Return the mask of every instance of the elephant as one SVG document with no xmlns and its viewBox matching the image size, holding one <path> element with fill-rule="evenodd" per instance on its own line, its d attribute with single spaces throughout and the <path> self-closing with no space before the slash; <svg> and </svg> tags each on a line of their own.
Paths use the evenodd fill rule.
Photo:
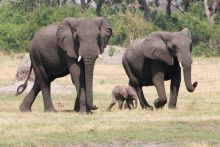
<svg viewBox="0 0 220 147">
<path fill-rule="evenodd" d="M 93 77 L 94 65 L 97 58 L 103 53 L 106 46 L 112 34 L 112 30 L 110 25 L 106 19 L 100 17 L 94 18 L 77 18 L 69 17 L 60 22 L 52 24 L 42 28 L 36 32 L 28 48 L 31 61 L 30 73 L 33 67 L 33 69 L 36 76 L 34 84 L 31 90 L 28 94 L 23 100 L 19 108 L 21 112 L 31 111 L 31 107 L 36 97 L 40 91 L 42 91 L 44 106 L 44 111 L 47 112 L 56 111 L 53 105 L 51 98 L 50 86 L 51 82 L 57 78 L 65 76 L 69 74 L 71 78 L 72 82 L 75 86 L 77 94 L 74 107 L 74 111 L 78 112 L 87 113 L 91 112 L 91 110 L 95 110 L 98 108 L 93 103 Z M 24 83 L 17 88 L 17 96 L 24 91 L 27 85 L 27 79 Z"/>
<path fill-rule="evenodd" d="M 176 32 L 166 32 L 162 31 L 154 32 L 145 37 L 134 40 L 128 47 L 124 54 L 122 58 L 122 63 L 125 71 L 129 79 L 129 85 L 133 87 L 136 91 L 140 102 L 141 107 L 144 109 L 153 110 L 153 106 L 149 105 L 144 96 L 142 88 L 144 86 L 155 86 L 158 94 L 158 98 L 154 101 L 154 105 L 156 109 L 161 108 L 167 103 L 167 98 L 164 83 L 164 81 L 171 80 L 170 89 L 170 97 L 168 107 L 176 109 L 177 98 L 179 90 L 181 79 L 181 67 L 183 71 L 185 84 L 186 88 L 189 92 L 193 92 L 197 86 L 198 82 L 191 83 L 191 69 L 192 59 L 191 55 L 192 45 L 192 40 L 191 33 L 188 28 L 184 28 L 182 31 Z"/>
<path fill-rule="evenodd" d="M 116 104 L 117 100 L 119 104 L 119 109 L 121 110 L 123 106 L 125 100 L 126 102 L 125 108 L 126 107 L 130 109 L 138 108 L 137 107 L 137 97 L 136 92 L 131 86 L 119 85 L 118 85 L 114 87 L 112 93 L 112 101 L 107 110 L 107 111 L 111 111 L 111 108 Z M 135 105 L 134 106 L 133 100 L 135 101 Z"/>
</svg>

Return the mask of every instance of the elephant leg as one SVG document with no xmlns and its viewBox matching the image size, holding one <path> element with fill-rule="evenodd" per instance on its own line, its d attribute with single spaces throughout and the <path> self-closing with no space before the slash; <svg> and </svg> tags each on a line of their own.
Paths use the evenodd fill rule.
<svg viewBox="0 0 220 147">
<path fill-rule="evenodd" d="M 56 111 L 52 102 L 51 97 L 50 87 L 50 83 L 53 79 L 50 77 L 48 75 L 44 67 L 42 62 L 41 61 L 40 55 L 37 53 L 33 55 L 30 54 L 32 65 L 35 73 L 36 79 L 35 77 L 35 82 L 37 82 L 42 92 L 44 104 L 44 112 L 56 112 Z"/>
<path fill-rule="evenodd" d="M 113 92 L 112 94 L 112 101 L 107 110 L 107 111 L 111 111 L 111 109 L 117 102 L 117 100 Z"/>
<path fill-rule="evenodd" d="M 124 100 L 118 100 L 119 105 L 119 109 L 122 110 L 123 106 Z"/>
<path fill-rule="evenodd" d="M 38 65 L 40 66 L 34 67 L 34 70 L 36 75 L 36 79 L 35 79 L 38 84 L 39 85 L 42 92 L 44 105 L 44 112 L 56 112 L 56 111 L 53 104 L 51 99 L 50 84 L 51 80 L 49 80 L 49 78 L 46 72 L 46 71 L 42 65 Z"/>
<path fill-rule="evenodd" d="M 178 95 L 180 85 L 181 81 L 181 73 L 180 71 L 178 72 L 171 78 L 170 93 L 170 98 L 168 106 L 170 108 L 176 108 L 177 97 Z"/>
<path fill-rule="evenodd" d="M 153 107 L 149 105 L 144 96 L 144 94 L 142 89 L 143 88 L 138 85 L 135 85 L 130 82 L 129 83 L 130 87 L 131 86 L 136 90 L 138 98 L 140 102 L 140 104 L 143 110 L 144 109 L 149 110 L 153 110 Z"/>
<path fill-rule="evenodd" d="M 74 111 L 79 112 L 86 112 L 88 111 L 86 105 L 86 100 L 84 79 L 83 74 L 81 69 L 82 69 L 81 65 L 76 61 L 69 61 L 70 65 L 69 63 L 69 70 L 71 78 L 72 81 L 75 86 L 77 94 L 76 101 L 75 99 Z"/>
<path fill-rule="evenodd" d="M 40 90 L 40 88 L 37 82 L 35 81 L 33 86 L 31 90 L 28 94 L 23 100 L 24 101 L 20 104 L 19 108 L 21 112 L 29 112 L 31 111 L 31 107 L 32 105 L 35 100 L 35 99 L 38 94 Z"/>
<path fill-rule="evenodd" d="M 129 107 L 130 110 L 133 110 L 134 108 L 134 104 L 132 99 L 130 100 L 128 100 L 127 103 Z"/>
<path fill-rule="evenodd" d="M 157 91 L 159 98 L 157 98 L 154 102 L 155 109 L 156 108 L 162 108 L 167 102 L 167 98 L 165 90 L 164 81 L 164 74 L 163 72 L 159 72 L 152 70 L 153 71 L 152 76 L 153 83 Z"/>
</svg>

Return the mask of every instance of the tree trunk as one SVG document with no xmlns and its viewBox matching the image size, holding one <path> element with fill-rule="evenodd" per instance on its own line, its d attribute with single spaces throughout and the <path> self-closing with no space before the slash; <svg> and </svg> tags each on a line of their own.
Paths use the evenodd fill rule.
<svg viewBox="0 0 220 147">
<path fill-rule="evenodd" d="M 149 9 L 147 4 L 145 0 L 138 0 L 140 5 L 143 7 L 144 13 L 144 20 L 149 21 L 150 21 L 149 13 Z"/>
<path fill-rule="evenodd" d="M 210 10 L 209 12 L 208 0 L 204 0 L 204 3 L 205 13 L 207 17 L 209 23 L 210 22 L 211 24 Z"/>
<path fill-rule="evenodd" d="M 216 11 L 216 9 L 219 4 L 219 0 L 212 0 L 212 5 L 210 9 L 209 8 L 208 4 L 208 0 L 204 0 L 204 3 L 205 13 L 207 17 L 209 23 L 214 23 L 214 18 Z"/>
<path fill-rule="evenodd" d="M 167 4 L 166 11 L 167 16 L 170 17 L 171 15 L 171 7 L 170 9 L 171 5 L 171 0 L 167 0 Z"/>
<path fill-rule="evenodd" d="M 101 16 L 101 8 L 104 2 L 104 0 L 98 0 L 96 10 L 96 14 L 97 16 Z"/>
<path fill-rule="evenodd" d="M 85 0 L 81 0 L 81 11 L 83 12 L 86 8 L 86 4 Z"/>
</svg>

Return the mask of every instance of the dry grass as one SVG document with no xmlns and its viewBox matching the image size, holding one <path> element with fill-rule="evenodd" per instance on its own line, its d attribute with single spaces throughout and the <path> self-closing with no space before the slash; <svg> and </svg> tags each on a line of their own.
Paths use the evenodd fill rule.
<svg viewBox="0 0 220 147">
<path fill-rule="evenodd" d="M 121 65 L 106 65 L 98 61 L 95 67 L 94 86 L 94 103 L 100 108 L 91 115 L 81 115 L 71 112 L 63 112 L 63 110 L 69 110 L 73 108 L 73 102 L 75 98 L 75 91 L 70 95 L 57 95 L 53 94 L 53 101 L 58 113 L 43 113 L 43 104 L 41 95 L 39 95 L 33 106 L 32 113 L 20 113 L 18 107 L 22 100 L 25 94 L 15 98 L 14 93 L 0 93 L 0 146 L 10 145 L 15 146 L 30 146 L 34 145 L 39 146 L 69 145 L 77 143 L 102 142 L 110 141 L 114 136 L 121 136 L 129 139 L 151 141 L 167 142 L 182 146 L 211 146 L 220 145 L 220 67 L 220 58 L 194 58 L 192 79 L 198 81 L 199 85 L 194 93 L 188 93 L 182 81 L 178 102 L 178 110 L 170 110 L 166 107 L 162 110 L 147 111 L 141 110 L 140 105 L 137 110 L 131 111 L 125 110 L 119 111 L 116 105 L 111 112 L 105 112 L 111 100 L 111 91 L 114 86 L 118 84 L 127 84 L 127 77 Z M 20 55 L 8 56 L 0 55 L 0 87 L 11 84 L 15 75 L 19 60 Z M 154 87 L 145 87 L 144 92 L 150 104 L 152 104 L 157 95 Z M 72 85 L 69 76 L 64 78 L 54 81 L 64 86 Z M 169 82 L 166 82 L 167 93 L 169 94 Z"/>
</svg>

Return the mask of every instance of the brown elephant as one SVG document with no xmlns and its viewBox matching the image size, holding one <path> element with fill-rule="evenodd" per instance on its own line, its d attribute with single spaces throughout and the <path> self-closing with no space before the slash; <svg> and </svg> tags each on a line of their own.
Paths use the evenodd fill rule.
<svg viewBox="0 0 220 147">
<path fill-rule="evenodd" d="M 112 110 L 111 109 L 117 102 L 118 100 L 119 105 L 119 109 L 121 110 L 123 106 L 124 101 L 126 101 L 125 107 L 130 108 L 128 109 L 133 109 L 137 107 L 137 98 L 136 91 L 130 86 L 120 85 L 118 85 L 114 87 L 112 93 L 112 101 L 107 110 L 108 111 Z M 133 101 L 135 101 L 135 106 L 133 102 Z"/>
<path fill-rule="evenodd" d="M 33 38 L 29 47 L 29 52 L 31 60 L 31 64 L 30 73 L 33 67 L 33 69 L 36 76 L 34 85 L 29 93 L 24 99 L 22 103 L 19 108 L 23 112 L 27 111 L 31 111 L 31 107 L 36 97 L 41 90 L 42 92 L 44 104 L 44 111 L 55 111 L 51 98 L 50 88 L 50 84 L 54 79 L 65 76 L 68 74 L 70 74 L 72 81 L 76 88 L 77 93 L 74 110 L 77 112 L 89 112 L 98 108 L 93 104 L 93 71 L 95 62 L 98 56 L 103 53 L 104 49 L 105 48 L 112 33 L 112 30 L 109 24 L 104 18 L 99 17 L 97 18 L 67 18 L 62 21 L 45 27 L 36 32 Z M 17 90 L 17 95 L 23 92 L 27 85 L 27 79 L 24 84 L 20 85 Z"/>
<path fill-rule="evenodd" d="M 170 93 L 169 108 L 175 108 L 176 106 L 177 98 L 181 80 L 181 70 L 180 65 L 182 65 L 183 69 L 185 84 L 186 87 L 189 92 L 193 92 L 197 85 L 196 81 L 193 85 L 191 82 L 191 70 L 192 58 L 190 53 L 191 51 L 192 43 L 191 34 L 189 30 L 186 28 L 179 32 L 154 32 L 144 38 L 138 39 L 132 42 L 124 54 L 122 60 L 123 66 L 129 79 L 129 83 L 137 92 L 138 97 L 142 108 L 144 108 L 152 110 L 154 108 L 148 104 L 144 96 L 142 89 L 143 86 L 150 86 L 154 85 L 157 91 L 159 97 L 154 102 L 155 108 L 162 108 L 167 102 L 167 98 L 165 90 L 164 81 L 171 80 Z"/>
</svg>

